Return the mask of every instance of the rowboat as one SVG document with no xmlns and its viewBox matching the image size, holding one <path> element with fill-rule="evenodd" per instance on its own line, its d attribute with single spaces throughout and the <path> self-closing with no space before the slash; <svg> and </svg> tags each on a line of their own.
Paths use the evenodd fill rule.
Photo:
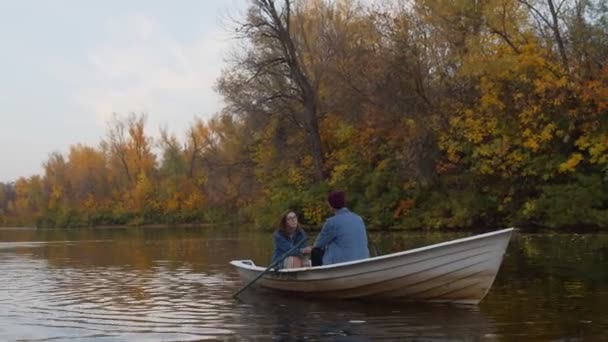
<svg viewBox="0 0 608 342">
<path fill-rule="evenodd" d="M 454 240 L 400 252 L 366 259 L 321 266 L 276 270 L 268 272 L 255 282 L 255 287 L 299 295 L 326 298 L 335 298 L 398 299 L 416 301 L 466 304 L 478 304 L 490 290 L 500 266 L 514 228 L 509 228 L 492 232 Z M 267 269 L 256 265 L 252 260 L 234 260 L 229 263 L 236 268 L 243 283 L 248 283 Z"/>
</svg>

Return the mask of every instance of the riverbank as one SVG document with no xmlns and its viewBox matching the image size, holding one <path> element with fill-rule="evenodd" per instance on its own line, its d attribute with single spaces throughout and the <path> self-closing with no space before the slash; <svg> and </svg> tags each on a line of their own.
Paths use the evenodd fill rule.
<svg viewBox="0 0 608 342">
<path fill-rule="evenodd" d="M 548 233 L 560 233 L 591 234 L 595 233 L 608 232 L 608 227 L 584 226 L 572 226 L 557 227 L 529 226 L 477 227 L 433 228 L 410 228 L 397 226 L 380 228 L 371 226 L 367 227 L 367 231 L 377 233 L 388 232 L 393 233 L 397 232 L 420 233 L 428 232 L 445 233 L 469 233 L 478 234 L 512 227 L 523 233 L 539 234 Z M 228 226 L 237 227 L 242 230 L 259 231 L 264 231 L 271 232 L 276 228 L 263 228 L 255 227 L 252 222 L 222 222 L 220 223 L 195 223 L 173 224 L 156 224 L 134 225 L 107 225 L 64 227 L 57 228 L 51 227 L 39 227 L 30 225 L 18 226 L 0 226 L 0 229 L 5 230 L 40 229 L 44 229 L 53 230 L 58 229 L 81 230 L 122 229 L 170 229 L 197 228 L 201 227 L 205 228 L 224 227 Z M 310 225 L 306 225 L 302 227 L 308 232 L 319 232 L 323 226 Z"/>
</svg>

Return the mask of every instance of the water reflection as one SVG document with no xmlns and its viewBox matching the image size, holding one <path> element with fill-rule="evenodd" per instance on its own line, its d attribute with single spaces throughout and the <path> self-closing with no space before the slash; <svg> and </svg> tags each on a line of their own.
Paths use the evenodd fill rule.
<svg viewBox="0 0 608 342">
<path fill-rule="evenodd" d="M 83 338 L 90 338 L 94 340 L 124 340 L 132 336 L 139 340 L 199 340 L 205 337 L 214 337 L 233 334 L 230 330 L 222 329 L 221 311 L 228 303 L 225 296 L 213 295 L 215 287 L 225 281 L 218 275 L 194 274 L 190 268 L 168 269 L 164 264 L 157 265 L 153 271 L 134 272 L 133 270 L 114 267 L 100 267 L 93 269 L 76 269 L 69 267 L 54 269 L 44 261 L 17 256 L 3 259 L 0 268 L 0 272 L 5 275 L 0 286 L 0 306 L 2 310 L 2 331 L 9 331 L 0 340 L 13 340 L 11 337 L 29 340 Z"/>
<path fill-rule="evenodd" d="M 412 303 L 406 304 L 375 303 L 355 301 L 307 301 L 268 294 L 263 297 L 249 293 L 244 296 L 241 306 L 248 308 L 243 311 L 243 318 L 250 322 L 260 322 L 256 326 L 257 331 L 251 331 L 251 324 L 236 330 L 239 335 L 246 336 L 253 333 L 262 336 L 273 336 L 275 340 L 321 340 L 374 341 L 381 340 L 454 341 L 491 340 L 495 339 L 493 324 L 476 307 L 417 304 Z"/>
<path fill-rule="evenodd" d="M 608 235 L 515 235 L 494 285 L 487 298 L 477 307 L 435 306 L 389 302 L 331 301 L 314 301 L 247 291 L 240 302 L 230 297 L 241 285 L 235 271 L 227 264 L 230 259 L 250 258 L 259 264 L 266 264 L 270 258 L 272 240 L 269 234 L 222 228 L 214 229 L 202 228 L 186 229 L 20 230 L 0 230 L 0 341 L 29 340 L 125 341 L 260 340 L 368 341 L 387 340 L 433 341 L 496 341 L 585 339 L 590 340 L 608 340 L 608 266 Z M 468 234 L 441 234 L 383 233 L 371 237 L 384 253 L 406 249 L 463 236 Z"/>
</svg>

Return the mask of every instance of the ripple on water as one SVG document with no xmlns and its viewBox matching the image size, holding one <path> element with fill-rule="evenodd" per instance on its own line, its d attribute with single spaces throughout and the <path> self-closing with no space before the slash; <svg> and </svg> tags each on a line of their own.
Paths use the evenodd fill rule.
<svg viewBox="0 0 608 342">
<path fill-rule="evenodd" d="M 233 331 L 217 324 L 216 318 L 223 313 L 229 314 L 225 299 L 215 296 L 201 296 L 200 287 L 212 287 L 224 283 L 222 277 L 215 275 L 193 275 L 191 270 L 184 268 L 173 270 L 161 267 L 156 268 L 154 272 L 129 269 L 109 268 L 80 269 L 74 268 L 53 269 L 44 261 L 16 255 L 8 255 L 0 261 L 0 272 L 3 276 L 0 285 L 0 331 L 8 331 L 0 334 L 0 340 L 44 340 L 53 339 L 60 340 L 76 338 L 80 341 L 109 341 L 126 340 L 149 341 L 189 341 L 232 335 Z"/>
</svg>

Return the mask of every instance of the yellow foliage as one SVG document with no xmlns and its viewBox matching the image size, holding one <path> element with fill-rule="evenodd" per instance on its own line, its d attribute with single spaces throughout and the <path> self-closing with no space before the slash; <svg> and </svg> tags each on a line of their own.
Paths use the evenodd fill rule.
<svg viewBox="0 0 608 342">
<path fill-rule="evenodd" d="M 556 126 L 554 123 L 548 123 L 542 131 L 540 135 L 540 140 L 545 142 L 551 140 L 553 137 L 557 127 Z"/>
<path fill-rule="evenodd" d="M 508 155 L 508 159 L 516 163 L 519 163 L 523 161 L 524 160 L 524 156 L 518 151 L 513 151 Z"/>
<path fill-rule="evenodd" d="M 318 202 L 308 203 L 304 205 L 303 210 L 303 214 L 307 221 L 314 223 L 320 223 L 323 221 L 323 217 L 325 213 L 326 208 L 323 204 Z"/>
<path fill-rule="evenodd" d="M 330 181 L 329 179 L 329 184 L 333 186 L 337 185 L 340 181 L 344 180 L 346 177 L 347 172 L 351 169 L 350 165 L 344 164 L 338 164 L 340 165 L 336 165 L 332 171 Z"/>
<path fill-rule="evenodd" d="M 526 107 L 518 114 L 518 118 L 520 121 L 522 125 L 530 125 L 535 123 L 538 119 L 539 118 L 540 106 L 537 104 L 531 103 L 533 104 L 526 104 Z"/>
<path fill-rule="evenodd" d="M 489 175 L 494 174 L 494 170 L 492 166 L 486 161 L 485 161 L 481 163 L 479 167 L 479 171 L 481 174 L 485 174 Z"/>
<path fill-rule="evenodd" d="M 83 204 L 85 209 L 90 213 L 96 210 L 97 208 L 97 202 L 92 194 L 88 193 Z"/>
<path fill-rule="evenodd" d="M 591 143 L 590 139 L 588 135 L 583 135 L 575 141 L 575 146 L 582 150 L 588 149 L 591 145 Z"/>
<path fill-rule="evenodd" d="M 350 141 L 354 133 L 354 129 L 352 125 L 342 124 L 335 133 L 335 137 L 338 143 L 346 143 Z"/>
<path fill-rule="evenodd" d="M 606 163 L 608 156 L 606 152 L 608 149 L 608 136 L 604 134 L 600 136 L 596 139 L 596 144 L 589 148 L 590 160 L 592 163 L 596 163 L 601 164 Z"/>
<path fill-rule="evenodd" d="M 49 197 L 49 201 L 48 206 L 49 209 L 53 208 L 57 206 L 61 200 L 62 196 L 63 198 L 64 191 L 62 186 L 58 184 L 54 184 L 52 187 L 51 193 Z"/>
<path fill-rule="evenodd" d="M 500 100 L 499 93 L 497 92 L 493 92 L 491 93 L 487 93 L 482 96 L 480 102 L 481 107 L 485 109 L 485 110 L 489 110 L 493 109 L 498 111 L 502 111 L 505 107 L 504 103 Z"/>
<path fill-rule="evenodd" d="M 603 164 L 608 162 L 608 153 L 606 153 L 608 150 L 608 134 L 601 134 L 594 136 L 589 133 L 582 136 L 576 140 L 575 144 L 579 149 L 583 150 L 587 150 L 589 154 L 589 162 L 596 164 Z"/>
<path fill-rule="evenodd" d="M 471 142 L 475 144 L 476 144 L 480 143 L 483 139 L 484 135 L 483 136 L 483 131 L 481 128 L 481 124 L 480 120 L 470 118 L 465 120 L 464 124 L 469 128 L 468 130 L 464 132 L 464 136 Z"/>
<path fill-rule="evenodd" d="M 438 145 L 441 149 L 445 151 L 448 161 L 453 163 L 457 163 L 460 159 L 458 145 L 446 135 L 444 135 L 439 137 Z M 455 122 L 456 120 L 452 121 Z"/>
<path fill-rule="evenodd" d="M 526 139 L 523 145 L 523 146 L 528 148 L 535 152 L 538 151 L 540 146 L 538 141 L 537 141 L 536 137 L 531 137 L 527 139 Z"/>
<path fill-rule="evenodd" d="M 523 212 L 524 216 L 529 217 L 533 216 L 536 211 L 537 207 L 535 201 L 531 200 L 527 201 L 524 204 Z"/>
<path fill-rule="evenodd" d="M 201 194 L 197 192 L 193 192 L 187 196 L 184 202 L 184 207 L 189 210 L 195 210 L 200 208 L 203 204 L 203 198 Z"/>
<path fill-rule="evenodd" d="M 136 185 L 133 191 L 133 203 L 134 209 L 139 211 L 143 210 L 148 203 L 152 198 L 153 192 L 154 190 L 146 174 L 142 171 L 139 175 Z"/>
<path fill-rule="evenodd" d="M 175 212 L 179 211 L 180 205 L 180 194 L 178 193 L 173 193 L 170 198 L 166 201 L 165 208 L 165 213 L 168 213 Z"/>
<path fill-rule="evenodd" d="M 203 174 L 199 174 L 196 178 L 196 185 L 200 187 L 205 185 L 207 183 L 208 179 L 207 175 Z"/>
<path fill-rule="evenodd" d="M 272 164 L 277 155 L 277 149 L 272 142 L 276 132 L 279 127 L 279 120 L 275 118 L 270 121 L 267 126 L 263 129 L 261 142 L 256 146 L 253 153 L 253 157 L 255 161 L 262 165 L 268 165 Z"/>
<path fill-rule="evenodd" d="M 578 164 L 583 160 L 583 156 L 579 153 L 573 153 L 567 161 L 559 165 L 559 171 L 563 173 L 568 172 L 573 172 Z"/>
<path fill-rule="evenodd" d="M 605 66 L 601 74 L 599 79 L 589 81 L 582 87 L 583 91 L 582 96 L 587 101 L 595 104 L 600 112 L 608 110 L 608 66 Z"/>
<path fill-rule="evenodd" d="M 314 165 L 312 156 L 308 155 L 306 155 L 301 159 L 300 164 L 304 169 L 312 169 L 312 168 Z"/>
<path fill-rule="evenodd" d="M 305 183 L 306 179 L 300 172 L 297 168 L 291 167 L 289 167 L 287 173 L 287 179 L 288 183 L 295 186 L 300 187 Z"/>
</svg>

